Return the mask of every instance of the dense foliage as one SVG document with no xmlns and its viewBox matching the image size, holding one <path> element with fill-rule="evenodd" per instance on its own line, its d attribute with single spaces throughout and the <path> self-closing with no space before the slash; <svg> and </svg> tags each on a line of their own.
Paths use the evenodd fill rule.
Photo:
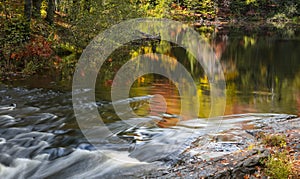
<svg viewBox="0 0 300 179">
<path fill-rule="evenodd" d="M 34 73 L 38 69 L 51 66 L 58 68 L 62 68 L 61 62 L 72 63 L 69 61 L 76 61 L 78 56 L 89 42 L 94 37 L 100 32 L 108 28 L 112 25 L 124 20 L 139 17 L 161 17 L 190 22 L 201 26 L 199 30 L 205 32 L 212 32 L 213 28 L 202 25 L 211 25 L 225 21 L 230 22 L 256 20 L 265 20 L 268 22 L 281 25 L 287 22 L 299 22 L 299 4 L 300 0 L 234 0 L 220 0 L 216 1 L 210 0 L 120 0 L 80 0 L 76 1 L 58 0 L 35 0 L 13 1 L 1 0 L 0 5 L 0 72 L 19 71 L 27 72 L 31 71 Z M 50 49 L 47 56 L 34 53 L 40 50 L 40 43 L 49 45 Z M 63 56 L 69 56 L 67 59 Z M 26 68 L 31 64 L 29 69 Z"/>
</svg>

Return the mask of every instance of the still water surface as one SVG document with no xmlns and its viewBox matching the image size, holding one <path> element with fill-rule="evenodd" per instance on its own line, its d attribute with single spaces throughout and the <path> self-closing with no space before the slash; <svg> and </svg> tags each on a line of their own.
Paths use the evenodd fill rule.
<svg viewBox="0 0 300 179">
<path fill-rule="evenodd" d="M 91 141 L 97 144 L 97 149 L 87 141 L 79 129 L 74 114 L 72 106 L 72 96 L 70 90 L 70 82 L 50 77 L 33 76 L 26 80 L 4 81 L 0 86 L 0 176 L 6 178 L 39 178 L 48 177 L 52 178 L 63 177 L 114 177 L 127 173 L 133 173 L 162 164 L 176 162 L 176 156 L 186 148 L 197 136 L 219 131 L 228 130 L 231 126 L 221 126 L 217 123 L 210 123 L 205 118 L 209 117 L 211 110 L 217 110 L 224 111 L 224 115 L 248 113 L 287 113 L 300 115 L 300 46 L 299 31 L 295 31 L 293 37 L 284 37 L 272 34 L 270 35 L 245 32 L 236 32 L 229 28 L 226 33 L 219 33 L 210 41 L 221 64 L 226 78 L 226 104 L 225 109 L 212 109 L 209 82 L 201 66 L 182 49 L 166 42 L 147 42 L 119 50 L 131 53 L 120 55 L 112 55 L 99 74 L 95 95 L 99 113 L 106 125 L 115 135 L 104 138 L 97 136 Z M 127 100 L 135 113 L 141 117 L 129 119 L 126 123 L 120 120 L 111 103 L 110 91 L 114 74 L 134 53 L 142 54 L 156 50 L 178 59 L 173 63 L 174 67 L 179 63 L 183 64 L 191 74 L 196 84 L 200 107 L 197 122 L 180 121 L 181 98 L 176 85 L 171 81 L 162 76 L 150 74 L 138 78 L 132 86 Z M 236 115 L 232 123 L 240 123 L 245 119 L 249 120 L 261 118 L 261 115 Z M 16 108 L 9 104 L 17 104 Z"/>
</svg>

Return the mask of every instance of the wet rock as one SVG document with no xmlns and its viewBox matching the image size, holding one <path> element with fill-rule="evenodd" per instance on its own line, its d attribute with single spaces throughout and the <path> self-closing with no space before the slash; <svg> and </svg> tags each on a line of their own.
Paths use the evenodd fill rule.
<svg viewBox="0 0 300 179">
<path fill-rule="evenodd" d="M 41 153 L 45 153 L 50 154 L 49 159 L 50 161 L 70 154 L 75 150 L 71 148 L 63 148 L 59 147 L 61 148 L 54 148 L 46 149 Z"/>
<path fill-rule="evenodd" d="M 223 178 L 254 178 L 267 178 L 257 171 L 257 167 L 261 168 L 262 164 L 259 162 L 269 157 L 272 149 L 259 148 L 255 148 L 251 150 L 247 148 L 250 145 L 261 146 L 259 145 L 261 138 L 257 136 L 261 132 L 273 134 L 279 132 L 287 135 L 287 145 L 290 149 L 291 155 L 299 157 L 299 152 L 300 118 L 294 118 L 294 116 L 286 115 L 281 115 L 278 117 L 273 117 L 256 122 L 255 126 L 256 128 L 247 131 L 240 129 L 233 131 L 223 132 L 212 137 L 208 137 L 210 140 L 203 144 L 203 138 L 208 138 L 203 136 L 193 142 L 191 146 L 184 152 L 182 154 L 178 163 L 167 170 L 167 172 L 161 171 L 155 171 L 149 172 L 146 176 L 146 178 L 152 178 L 155 172 L 155 177 L 162 178 Z M 238 136 L 224 139 L 224 136 L 230 136 L 233 132 Z M 236 147 L 239 147 L 239 150 L 228 150 Z M 221 140 L 216 140 L 216 136 L 221 136 Z M 264 126 L 263 128 L 259 128 L 258 126 Z"/>
<path fill-rule="evenodd" d="M 0 154 L 0 164 L 4 165 L 5 166 L 10 166 L 13 160 L 13 158 L 7 154 Z"/>
<path fill-rule="evenodd" d="M 96 150 L 95 146 L 91 144 L 87 143 L 83 143 L 79 144 L 76 148 L 76 149 L 89 150 Z"/>
</svg>

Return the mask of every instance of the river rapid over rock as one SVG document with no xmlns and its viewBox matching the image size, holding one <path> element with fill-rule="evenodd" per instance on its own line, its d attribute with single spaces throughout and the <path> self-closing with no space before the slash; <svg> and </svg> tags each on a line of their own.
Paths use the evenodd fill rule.
<svg viewBox="0 0 300 179">
<path fill-rule="evenodd" d="M 162 176 L 175 176 L 170 173 L 176 173 L 174 167 L 179 163 L 194 163 L 224 156 L 243 149 L 255 141 L 253 133 L 269 125 L 275 130 L 282 130 L 276 124 L 281 121 L 289 120 L 297 117 L 292 115 L 278 114 L 245 114 L 226 116 L 220 121 L 201 119 L 196 119 L 178 122 L 176 126 L 166 128 L 161 128 L 154 124 L 158 121 L 171 116 L 152 116 L 129 119 L 130 124 L 138 123 L 134 126 L 125 125 L 122 121 L 116 119 L 111 102 L 105 101 L 97 101 L 100 115 L 106 116 L 106 127 L 114 132 L 114 136 L 103 138 L 97 136 L 94 140 L 98 143 L 97 147 L 93 146 L 84 136 L 78 126 L 73 113 L 71 93 L 40 89 L 13 88 L 0 85 L 0 178 L 113 178 L 128 177 L 135 178 L 147 175 L 151 177 Z M 125 99 L 130 101 L 134 107 L 138 108 L 149 100 L 152 96 Z"/>
</svg>

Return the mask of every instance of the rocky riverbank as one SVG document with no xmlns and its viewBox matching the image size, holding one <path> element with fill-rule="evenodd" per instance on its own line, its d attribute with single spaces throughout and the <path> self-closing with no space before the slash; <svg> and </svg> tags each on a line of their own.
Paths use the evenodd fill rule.
<svg viewBox="0 0 300 179">
<path fill-rule="evenodd" d="M 142 178 L 224 178 L 268 178 L 264 172 L 265 164 L 264 162 L 273 154 L 279 151 L 286 151 L 288 158 L 290 158 L 293 166 L 293 176 L 290 178 L 300 178 L 299 166 L 300 156 L 300 119 L 292 115 L 282 115 L 278 116 L 250 122 L 243 124 L 241 128 L 237 128 L 229 131 L 223 131 L 219 134 L 203 136 L 197 140 L 186 150 L 182 154 L 177 163 L 167 168 L 163 168 L 150 171 L 146 176 L 139 176 Z M 264 142 L 265 138 L 263 137 L 268 135 L 280 135 L 284 136 L 285 140 L 284 146 L 278 146 Z M 224 120 L 225 125 L 229 122 Z"/>
</svg>

